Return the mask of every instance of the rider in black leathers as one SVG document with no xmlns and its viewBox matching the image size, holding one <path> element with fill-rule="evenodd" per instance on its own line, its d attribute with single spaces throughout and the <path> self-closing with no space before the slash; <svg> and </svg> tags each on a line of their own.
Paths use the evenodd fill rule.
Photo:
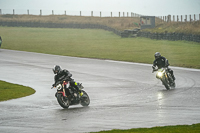
<svg viewBox="0 0 200 133">
<path fill-rule="evenodd" d="M 1 35 L 0 37 L 0 46 L 1 48 L 2 40 Z"/>
<path fill-rule="evenodd" d="M 67 70 L 66 69 L 62 70 L 60 66 L 56 65 L 53 69 L 54 74 L 56 74 L 54 78 L 55 82 L 52 86 L 55 87 L 58 82 L 61 81 L 67 80 L 70 81 L 70 85 L 74 87 L 76 90 L 75 91 L 77 92 L 78 96 L 81 92 L 78 87 L 76 81 L 75 83 L 74 79 L 70 78 L 72 77 L 72 74 Z"/>
<path fill-rule="evenodd" d="M 175 80 L 174 73 L 173 75 L 173 70 L 169 68 L 168 69 L 169 64 L 167 59 L 165 57 L 161 56 L 162 55 L 158 52 L 156 52 L 154 56 L 155 58 L 155 60 L 154 60 L 152 68 L 153 68 L 154 70 L 157 65 L 158 69 L 165 67 L 167 68 L 173 79 L 173 82 Z"/>
</svg>

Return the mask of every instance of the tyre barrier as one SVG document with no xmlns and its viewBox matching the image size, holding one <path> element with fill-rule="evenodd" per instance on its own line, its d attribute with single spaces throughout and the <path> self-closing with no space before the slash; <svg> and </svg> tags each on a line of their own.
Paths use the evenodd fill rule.
<svg viewBox="0 0 200 133">
<path fill-rule="evenodd" d="M 73 23 L 51 23 L 35 22 L 26 22 L 10 21 L 0 21 L 0 26 L 17 27 L 28 27 L 45 28 L 68 28 L 85 29 L 102 29 L 108 31 L 110 31 L 119 36 L 121 36 L 121 31 L 119 31 L 115 29 L 104 25 L 94 24 L 89 24 Z"/>
<path fill-rule="evenodd" d="M 130 38 L 137 37 L 137 35 L 140 30 L 141 29 L 135 29 L 131 30 L 125 30 L 121 33 L 121 37 L 123 38 L 132 37 Z"/>
<path fill-rule="evenodd" d="M 189 34 L 181 33 L 159 33 L 143 32 L 138 32 L 137 36 L 139 37 L 143 37 L 152 39 L 161 40 L 165 40 L 176 41 L 180 40 L 191 41 L 200 43 L 200 35 Z"/>
</svg>

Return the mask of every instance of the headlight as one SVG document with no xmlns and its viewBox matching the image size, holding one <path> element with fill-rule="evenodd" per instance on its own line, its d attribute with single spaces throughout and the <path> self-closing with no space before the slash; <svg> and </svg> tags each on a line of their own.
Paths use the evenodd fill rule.
<svg viewBox="0 0 200 133">
<path fill-rule="evenodd" d="M 163 73 L 162 72 L 158 72 L 157 75 L 160 77 L 162 77 Z"/>
<path fill-rule="evenodd" d="M 62 89 L 62 85 L 60 84 L 56 86 L 57 91 L 58 90 L 61 90 Z"/>
</svg>

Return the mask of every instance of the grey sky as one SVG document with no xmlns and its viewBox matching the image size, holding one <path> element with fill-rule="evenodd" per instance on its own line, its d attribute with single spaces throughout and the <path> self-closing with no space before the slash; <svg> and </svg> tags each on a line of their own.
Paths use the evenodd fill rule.
<svg viewBox="0 0 200 133">
<path fill-rule="evenodd" d="M 35 0 L 0 0 L 0 9 L 2 9 L 2 13 L 4 14 L 8 13 L 12 13 L 12 10 L 15 9 L 16 14 L 26 14 L 28 8 L 30 10 L 30 14 L 39 14 L 39 10 L 42 9 L 44 13 L 51 14 L 51 10 L 54 10 L 55 14 L 61 14 L 66 10 L 68 14 L 76 14 L 78 15 L 80 11 L 84 12 L 81 14 L 88 13 L 92 11 L 96 13 L 102 12 L 102 14 L 113 12 L 117 14 L 119 12 L 127 12 L 131 13 L 131 12 L 144 15 L 157 16 L 166 16 L 170 14 L 173 15 L 181 15 L 200 14 L 200 0 L 39 0 L 41 1 Z"/>
</svg>

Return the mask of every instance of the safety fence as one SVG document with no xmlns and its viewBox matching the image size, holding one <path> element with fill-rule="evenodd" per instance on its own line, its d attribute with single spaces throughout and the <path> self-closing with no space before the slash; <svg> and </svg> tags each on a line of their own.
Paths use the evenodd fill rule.
<svg viewBox="0 0 200 133">
<path fill-rule="evenodd" d="M 31 9 L 33 10 L 15 9 L 0 9 L 0 15 L 10 14 L 11 15 L 37 15 L 41 16 L 50 15 L 61 15 L 78 16 L 83 16 L 100 17 L 134 17 L 149 16 L 147 15 L 142 15 L 137 13 L 131 12 L 111 12 L 93 11 L 76 11 L 58 10 L 39 10 Z M 177 15 L 159 16 L 155 16 L 164 22 L 185 22 L 200 21 L 200 14 L 189 14 L 187 15 Z"/>
<path fill-rule="evenodd" d="M 0 15 L 10 14 L 11 15 L 37 15 L 41 16 L 48 15 L 61 15 L 78 16 L 83 16 L 100 17 L 139 17 L 143 15 L 141 15 L 136 13 L 130 12 L 110 12 L 94 11 L 74 11 L 58 10 L 31 10 L 27 9 L 29 10 L 15 9 L 0 9 Z"/>
<path fill-rule="evenodd" d="M 189 14 L 191 15 L 171 15 L 159 17 L 161 19 L 165 22 L 187 22 L 200 21 L 200 14 L 191 14 L 193 15 Z"/>
</svg>

